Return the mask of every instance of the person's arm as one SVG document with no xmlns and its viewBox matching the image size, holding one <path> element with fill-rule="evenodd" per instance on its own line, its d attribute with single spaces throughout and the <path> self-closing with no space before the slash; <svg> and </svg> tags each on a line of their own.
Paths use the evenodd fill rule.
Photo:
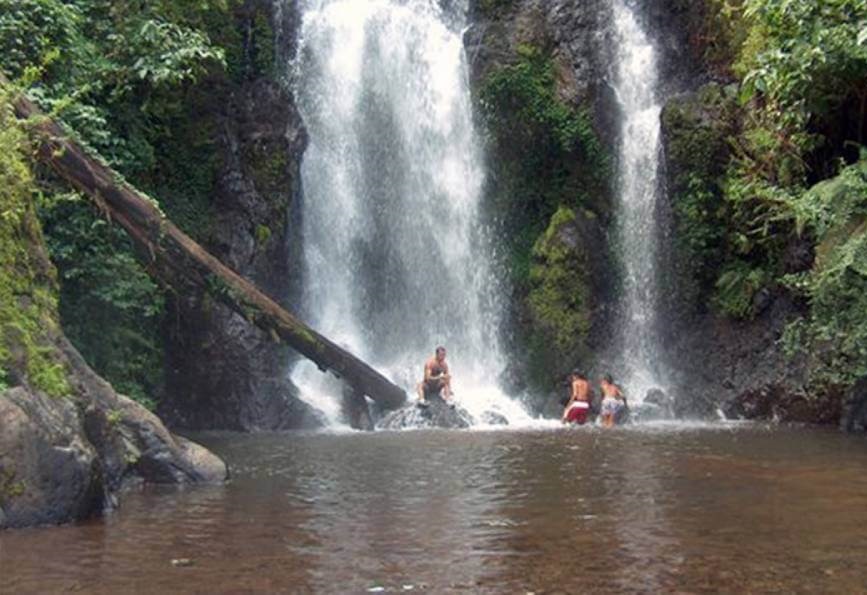
<svg viewBox="0 0 867 595">
<path fill-rule="evenodd" d="M 424 382 L 428 382 L 433 379 L 432 374 L 432 366 L 430 362 L 429 361 L 425 363 L 424 374 Z"/>
<path fill-rule="evenodd" d="M 450 377 L 450 373 L 449 368 L 447 363 L 443 362 L 441 367 L 442 371 L 440 375 L 441 380 L 442 379 L 449 379 Z"/>
</svg>

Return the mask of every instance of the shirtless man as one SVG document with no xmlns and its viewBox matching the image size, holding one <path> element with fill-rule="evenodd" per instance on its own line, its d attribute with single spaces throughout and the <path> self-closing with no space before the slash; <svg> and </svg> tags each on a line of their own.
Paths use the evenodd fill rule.
<svg viewBox="0 0 867 595">
<path fill-rule="evenodd" d="M 452 406 L 449 368 L 445 360 L 446 356 L 446 349 L 439 345 L 435 350 L 435 356 L 426 362 L 424 369 L 424 378 L 422 382 L 418 384 L 417 389 L 419 398 L 418 401 L 419 406 L 427 406 L 426 396 L 435 395 L 441 395 L 446 403 Z"/>
<path fill-rule="evenodd" d="M 579 370 L 574 370 L 571 375 L 570 397 L 564 409 L 563 415 L 561 419 L 562 423 L 575 423 L 579 425 L 586 423 L 590 409 L 590 385 L 586 377 Z"/>
<path fill-rule="evenodd" d="M 603 398 L 601 405 L 601 414 L 603 427 L 610 428 L 616 424 L 621 413 L 626 407 L 626 399 L 619 387 L 613 383 L 611 375 L 607 374 L 601 379 L 600 386 Z"/>
</svg>

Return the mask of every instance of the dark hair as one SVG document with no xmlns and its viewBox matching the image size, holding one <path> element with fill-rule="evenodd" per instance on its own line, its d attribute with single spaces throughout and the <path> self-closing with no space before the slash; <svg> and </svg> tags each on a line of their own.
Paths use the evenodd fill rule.
<svg viewBox="0 0 867 595">
<path fill-rule="evenodd" d="M 606 374 L 603 376 L 603 380 L 608 383 L 611 384 L 613 384 L 613 379 L 611 375 L 610 374 Z"/>
<path fill-rule="evenodd" d="M 586 376 L 579 370 L 575 368 L 572 372 L 572 376 L 573 376 L 579 379 L 586 380 Z"/>
<path fill-rule="evenodd" d="M 437 346 L 435 349 L 435 353 L 439 353 L 440 351 L 444 352 L 446 351 L 445 347 L 441 346 Z"/>
</svg>

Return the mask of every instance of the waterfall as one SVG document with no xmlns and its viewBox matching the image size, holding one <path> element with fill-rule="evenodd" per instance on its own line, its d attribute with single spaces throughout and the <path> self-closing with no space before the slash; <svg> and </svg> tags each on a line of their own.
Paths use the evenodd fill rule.
<svg viewBox="0 0 867 595">
<path fill-rule="evenodd" d="M 528 418 L 525 410 L 498 390 L 497 380 L 505 365 L 498 338 L 503 295 L 491 264 L 491 247 L 480 217 L 480 199 L 484 179 L 482 157 L 472 119 L 468 75 L 462 40 L 466 6 L 442 8 L 436 0 L 309 0 L 303 2 L 298 51 L 292 73 L 298 105 L 311 138 L 302 163 L 302 225 L 304 256 L 304 313 L 314 327 L 377 367 L 407 389 L 413 398 L 425 361 L 439 344 L 447 347 L 457 401 L 473 415 L 495 410 L 513 422 Z M 339 386 L 307 362 L 300 362 L 291 375 L 305 399 L 334 424 L 339 420 Z"/>
<path fill-rule="evenodd" d="M 621 123 L 617 184 L 618 204 L 618 243 L 623 265 L 623 279 L 618 347 L 622 366 L 622 380 L 632 398 L 640 401 L 651 388 L 660 387 L 661 352 L 656 325 L 658 294 L 657 280 L 658 230 L 657 201 L 659 190 L 660 123 L 661 103 L 657 95 L 658 76 L 654 46 L 640 25 L 628 0 L 613 0 L 614 30 L 615 35 L 614 88 L 621 113 Z"/>
</svg>

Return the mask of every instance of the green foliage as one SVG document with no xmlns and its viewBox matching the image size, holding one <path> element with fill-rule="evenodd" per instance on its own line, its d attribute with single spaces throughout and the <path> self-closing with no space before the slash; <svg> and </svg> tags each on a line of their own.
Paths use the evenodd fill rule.
<svg viewBox="0 0 867 595">
<path fill-rule="evenodd" d="M 273 69 L 273 32 L 261 9 L 242 14 L 241 0 L 156 0 L 149 2 L 123 0 L 0 0 L 0 70 L 11 76 L 27 75 L 33 82 L 28 92 L 39 104 L 64 120 L 80 141 L 94 149 L 127 179 L 160 198 L 162 210 L 197 240 L 208 238 L 213 189 L 218 165 L 214 115 L 221 113 L 219 85 L 227 84 L 227 74 L 237 79 Z M 160 327 L 163 316 L 163 295 L 134 257 L 129 241 L 76 196 L 45 173 L 41 183 L 45 197 L 40 206 L 51 254 L 57 264 L 61 280 L 60 316 L 65 331 L 90 364 L 121 391 L 151 406 L 161 387 L 162 374 Z"/>
<path fill-rule="evenodd" d="M 746 0 L 745 17 L 754 22 L 755 34 L 763 34 L 764 43 L 752 53 L 742 56 L 740 67 L 745 73 L 742 89 L 742 99 L 748 100 L 760 93 L 768 111 L 772 112 L 777 129 L 801 128 L 811 113 L 821 113 L 838 104 L 841 97 L 851 91 L 852 85 L 863 81 L 867 62 L 867 0 L 826 0 L 822 2 L 794 2 L 790 0 Z"/>
<path fill-rule="evenodd" d="M 723 199 L 722 178 L 728 164 L 728 148 L 727 137 L 732 133 L 734 104 L 728 93 L 717 85 L 711 84 L 702 88 L 694 98 L 675 99 L 665 107 L 662 117 L 666 138 L 666 156 L 673 180 L 669 190 L 673 208 L 679 257 L 688 269 L 676 282 L 678 292 L 693 302 L 706 300 L 715 284 L 726 253 L 725 219 L 728 215 L 728 204 Z"/>
<path fill-rule="evenodd" d="M 0 365 L 4 371 L 3 382 L 21 383 L 25 378 L 33 386 L 53 396 L 67 395 L 70 391 L 64 366 L 60 362 L 49 338 L 58 331 L 54 272 L 44 255 L 38 253 L 43 239 L 33 208 L 36 189 L 32 174 L 25 160 L 24 135 L 11 112 L 6 91 L 0 93 Z"/>
<path fill-rule="evenodd" d="M 862 142 L 867 78 L 867 0 L 834 0 L 818 3 L 783 0 L 745 0 L 744 17 L 751 26 L 751 37 L 742 49 L 737 71 L 742 72 L 741 101 L 749 106 L 748 126 L 739 147 L 739 160 L 736 176 L 759 180 L 758 187 L 762 191 L 762 182 L 785 189 L 803 190 L 810 168 L 809 155 L 829 140 L 820 133 L 849 98 L 856 96 L 862 100 L 860 122 L 852 122 L 855 142 Z"/>
<path fill-rule="evenodd" d="M 272 230 L 266 225 L 260 224 L 255 227 L 255 235 L 258 246 L 263 246 L 268 243 L 272 235 Z"/>
<path fill-rule="evenodd" d="M 701 32 L 704 58 L 718 70 L 727 71 L 738 56 L 746 43 L 751 31 L 747 23 L 743 18 L 744 0 L 707 0 L 703 3 L 705 11 L 705 18 Z"/>
<path fill-rule="evenodd" d="M 867 375 L 867 153 L 861 163 L 845 168 L 837 177 L 816 185 L 797 201 L 799 227 L 817 236 L 817 256 L 812 270 L 805 274 L 789 276 L 786 280 L 792 289 L 803 293 L 810 302 L 809 317 L 790 325 L 783 340 L 788 351 L 810 353 L 815 356 L 814 373 L 820 382 L 835 384 L 849 384 Z"/>
<path fill-rule="evenodd" d="M 523 45 L 518 48 L 518 63 L 495 70 L 485 81 L 481 95 L 483 108 L 490 127 L 499 142 L 520 140 L 520 145 L 514 150 L 527 153 L 526 158 L 530 167 L 544 166 L 546 161 L 575 151 L 582 156 L 591 167 L 602 169 L 607 166 L 606 156 L 595 134 L 587 112 L 575 109 L 557 98 L 554 66 L 551 58 L 534 46 Z"/>
<path fill-rule="evenodd" d="M 111 409 L 106 415 L 106 419 L 107 423 L 110 428 L 115 428 L 122 421 L 123 417 L 123 411 L 118 409 Z"/>
<path fill-rule="evenodd" d="M 129 177 L 154 166 L 153 149 L 149 140 L 155 106 L 159 106 L 162 95 L 183 84 L 195 81 L 224 64 L 224 51 L 212 44 L 207 34 L 194 28 L 211 9 L 196 3 L 181 11 L 171 2 L 110 2 L 106 0 L 78 0 L 71 2 L 56 0 L 0 0 L 0 48 L 9 48 L 8 54 L 0 53 L 0 68 L 13 77 L 19 76 L 28 67 L 44 65 L 44 76 L 30 93 L 43 106 L 60 115 L 84 142 L 95 148 L 111 165 Z"/>
<path fill-rule="evenodd" d="M 728 22 L 725 47 L 733 50 L 731 71 L 741 79 L 738 110 L 732 113 L 740 123 L 727 131 L 729 159 L 722 177 L 707 165 L 705 123 L 726 119 L 710 111 L 691 122 L 684 114 L 668 113 L 673 128 L 688 132 L 670 152 L 685 164 L 675 184 L 675 214 L 688 225 L 678 228 L 679 239 L 696 258 L 698 269 L 714 271 L 712 304 L 734 318 L 753 317 L 755 296 L 760 289 L 788 290 L 806 304 L 804 317 L 788 327 L 782 341 L 788 352 L 805 354 L 817 386 L 844 386 L 867 374 L 867 182 L 867 158 L 856 156 L 867 135 L 867 0 L 829 0 L 821 2 L 782 0 L 710 0 L 716 19 Z M 815 260 L 788 257 L 793 244 L 812 247 Z"/>
<path fill-rule="evenodd" d="M 564 102 L 557 96 L 555 67 L 551 57 L 536 47 L 522 44 L 518 50 L 515 63 L 497 68 L 484 79 L 480 94 L 482 111 L 486 121 L 495 160 L 490 164 L 499 188 L 493 193 L 491 209 L 502 223 L 504 237 L 509 237 L 510 273 L 518 285 L 527 283 L 532 246 L 545 228 L 545 224 L 561 205 L 580 208 L 607 191 L 606 183 L 611 171 L 609 158 L 595 132 L 588 112 Z"/>
<path fill-rule="evenodd" d="M 716 10 L 739 33 L 731 47 L 739 48 L 733 71 L 740 76 L 741 128 L 729 136 L 732 156 L 722 181 L 708 179 L 705 166 L 690 160 L 676 205 L 676 214 L 691 225 L 678 233 L 698 257 L 700 270 L 718 271 L 713 302 L 728 314 L 744 317 L 751 316 L 750 297 L 760 284 L 775 285 L 798 271 L 787 269 L 785 254 L 804 227 L 802 198 L 812 182 L 837 173 L 843 160 L 851 152 L 846 145 L 863 142 L 867 100 L 867 5 L 867 0 L 838 0 L 816 3 L 781 0 L 742 0 Z M 721 188 L 724 204 L 714 211 L 718 225 L 704 215 L 711 196 Z M 690 150 L 699 154 L 701 143 L 694 143 Z M 726 231 L 718 236 L 708 232 L 713 228 Z M 853 103 L 861 109 L 843 109 Z"/>
<path fill-rule="evenodd" d="M 561 207 L 554 215 L 546 231 L 538 240 L 533 249 L 534 260 L 530 270 L 530 285 L 529 303 L 531 312 L 537 322 L 537 326 L 558 353 L 568 353 L 584 342 L 590 329 L 589 286 L 587 256 L 563 240 L 561 234 L 565 226 L 575 223 L 576 215 L 571 209 Z"/>
<path fill-rule="evenodd" d="M 753 317 L 753 299 L 756 293 L 768 282 L 767 272 L 761 268 L 751 268 L 747 263 L 736 261 L 723 270 L 716 283 L 717 292 L 714 299 L 719 310 L 730 316 L 743 319 Z"/>
<path fill-rule="evenodd" d="M 56 197 L 42 209 L 48 247 L 61 276 L 60 318 L 64 331 L 89 363 L 119 391 L 147 405 L 153 405 L 152 398 L 162 381 L 162 362 L 159 327 L 163 312 L 163 297 L 160 289 L 134 258 L 130 243 L 122 231 L 99 216 L 85 199 L 73 193 Z"/>
</svg>

